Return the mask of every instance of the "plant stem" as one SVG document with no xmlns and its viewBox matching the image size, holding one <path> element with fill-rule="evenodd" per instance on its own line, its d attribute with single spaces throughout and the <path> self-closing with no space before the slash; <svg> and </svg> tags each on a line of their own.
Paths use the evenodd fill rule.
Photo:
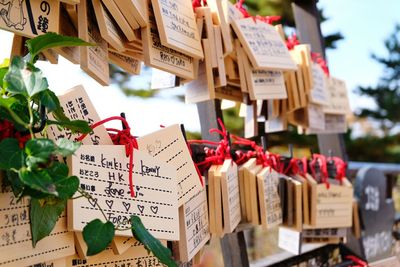
<svg viewBox="0 0 400 267">
<path fill-rule="evenodd" d="M 89 193 L 84 190 L 80 188 L 78 188 L 78 192 L 82 194 L 81 195 L 89 200 L 89 199 L 94 200 L 94 199 Z M 97 202 L 95 202 L 96 207 L 100 210 L 102 214 L 106 221 L 108 221 L 108 217 L 106 215 L 103 210 Z"/>
<path fill-rule="evenodd" d="M 29 131 L 31 135 L 31 138 L 34 139 L 34 136 L 32 128 L 33 126 L 34 121 L 33 112 L 32 108 L 30 104 L 31 104 L 31 99 L 32 98 L 28 97 L 28 108 L 30 120 L 29 121 L 29 126 L 28 124 Z"/>
</svg>

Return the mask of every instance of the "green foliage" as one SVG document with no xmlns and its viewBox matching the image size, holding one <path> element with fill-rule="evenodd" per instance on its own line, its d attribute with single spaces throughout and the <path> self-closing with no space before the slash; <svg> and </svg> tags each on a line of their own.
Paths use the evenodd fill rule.
<svg viewBox="0 0 400 267">
<path fill-rule="evenodd" d="M 357 115 L 363 118 L 369 118 L 379 123 L 382 131 L 385 136 L 388 136 L 392 134 L 392 129 L 399 125 L 400 121 L 400 114 L 399 110 L 400 102 L 400 25 L 396 25 L 394 31 L 385 42 L 385 47 L 387 51 L 387 57 L 380 57 L 374 54 L 371 57 L 383 65 L 384 71 L 377 85 L 364 87 L 360 86 L 357 90 L 357 93 L 361 95 L 370 97 L 375 103 L 377 107 L 368 107 L 360 109 Z"/>
<path fill-rule="evenodd" d="M 162 244 L 159 240 L 154 238 L 146 229 L 138 216 L 131 216 L 132 233 L 136 239 L 142 243 L 148 250 L 152 251 L 155 256 L 164 264 L 170 267 L 178 266 L 172 258 L 172 254 L 170 250 L 162 245 Z"/>
<path fill-rule="evenodd" d="M 111 242 L 114 237 L 115 231 L 114 225 L 109 220 L 105 223 L 98 219 L 95 219 L 86 225 L 83 230 L 83 237 L 88 247 L 86 255 L 89 256 L 95 255 L 106 249 Z"/>
</svg>

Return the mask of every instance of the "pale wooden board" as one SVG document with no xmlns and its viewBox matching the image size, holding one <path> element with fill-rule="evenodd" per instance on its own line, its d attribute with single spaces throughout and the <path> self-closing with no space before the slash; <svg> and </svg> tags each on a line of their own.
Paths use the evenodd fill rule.
<svg viewBox="0 0 400 267">
<path fill-rule="evenodd" d="M 302 200 L 303 202 L 302 193 L 302 183 L 292 178 L 291 179 L 292 184 L 293 182 L 294 188 L 294 211 L 293 228 L 297 231 L 302 231 L 303 217 Z"/>
<path fill-rule="evenodd" d="M 48 49 L 43 51 L 42 50 L 42 54 L 45 56 L 46 60 L 52 64 L 58 64 L 58 53 L 53 49 Z"/>
<path fill-rule="evenodd" d="M 324 120 L 325 120 L 324 124 L 325 126 L 323 130 L 319 129 L 315 129 L 311 128 L 307 129 L 306 134 L 321 134 L 342 133 L 346 133 L 347 131 L 347 126 L 346 115 L 340 114 L 333 114 L 325 113 L 324 116 Z"/>
<path fill-rule="evenodd" d="M 180 232 L 179 250 L 180 260 L 186 262 L 190 261 L 203 247 L 208 241 L 210 237 L 208 214 L 207 194 L 205 188 L 183 205 L 179 208 Z"/>
<path fill-rule="evenodd" d="M 253 100 L 281 99 L 285 99 L 288 98 L 286 88 L 282 71 L 262 70 L 256 70 L 251 68 L 249 74 L 249 84 L 248 82 L 249 87 L 250 99 Z"/>
<path fill-rule="evenodd" d="M 242 92 L 248 92 L 248 89 L 246 77 L 246 71 L 245 66 L 247 58 L 247 56 L 243 50 L 239 40 L 235 38 L 235 42 L 234 42 L 237 55 L 238 72 L 239 72 L 240 85 Z"/>
<path fill-rule="evenodd" d="M 140 26 L 141 27 L 147 27 L 148 25 L 148 12 L 146 8 L 147 0 L 114 0 L 119 7 L 122 12 L 125 12 L 124 15 L 129 22 L 129 20 L 136 21 Z"/>
<path fill-rule="evenodd" d="M 78 32 L 76 28 L 71 24 L 73 24 L 71 19 L 67 11 L 64 7 L 61 7 L 60 13 L 59 24 L 59 33 L 63 35 L 75 37 L 78 37 Z M 74 64 L 79 64 L 80 60 L 80 48 L 78 47 L 57 47 L 59 48 L 54 48 L 54 49 L 57 53 L 65 58 Z M 75 11 L 76 10 L 76 6 L 74 6 Z"/>
<path fill-rule="evenodd" d="M 72 120 L 78 119 L 88 121 L 89 125 L 100 121 L 100 118 L 90 99 L 82 85 L 78 85 L 70 89 L 65 93 L 58 96 L 60 104 L 64 111 L 66 116 Z M 108 134 L 104 125 L 100 125 L 94 129 L 94 131 L 81 141 L 83 144 L 92 145 L 96 145 L 100 144 L 107 145 L 112 145 L 113 143 L 109 135 Z M 55 125 L 48 126 L 46 131 L 49 138 L 55 141 L 61 138 L 65 138 L 73 140 L 79 136 L 75 134 L 72 134 L 70 130 L 65 129 L 61 130 Z M 53 115 L 48 114 L 49 119 L 53 119 Z"/>
<path fill-rule="evenodd" d="M 197 172 L 189 151 L 185 138 L 181 130 L 180 125 L 175 124 L 139 138 L 138 141 L 139 149 L 144 151 L 158 161 L 166 163 L 176 171 L 176 181 L 178 188 L 178 204 L 180 206 L 186 202 L 200 191 L 202 190 L 202 184 L 199 176 Z"/>
<path fill-rule="evenodd" d="M 232 233 L 240 222 L 241 218 L 240 198 L 239 193 L 239 187 L 238 168 L 236 164 L 230 159 L 226 159 L 223 164 L 220 171 L 221 173 L 221 193 L 223 206 L 224 226 L 224 233 Z"/>
<path fill-rule="evenodd" d="M 67 221 L 65 213 L 61 215 L 52 232 L 49 236 L 38 242 L 35 248 L 32 247 L 29 213 L 29 199 L 25 198 L 18 202 L 12 192 L 2 192 L 0 196 L 0 265 L 14 267 L 27 266 L 35 262 L 51 261 L 57 259 L 66 257 L 75 253 L 73 233 L 67 231 Z"/>
<path fill-rule="evenodd" d="M 119 51 L 124 51 L 125 47 L 124 43 L 126 42 L 123 33 L 109 12 L 104 6 L 100 0 L 92 0 L 93 7 L 94 9 L 97 22 L 100 32 L 102 38 L 108 42 L 112 47 Z"/>
<path fill-rule="evenodd" d="M 311 67 L 312 65 L 311 54 L 310 49 L 310 45 L 306 44 L 301 44 L 303 45 L 299 45 L 295 46 L 294 50 L 300 53 L 301 61 L 302 70 L 303 74 L 304 86 L 306 92 L 309 92 L 313 86 L 312 71 Z"/>
<path fill-rule="evenodd" d="M 69 223 L 69 230 L 82 231 L 86 224 L 96 218 L 101 218 L 101 213 L 95 203 L 99 204 L 108 217 L 108 220 L 122 228 L 130 227 L 130 215 L 138 215 L 145 226 L 153 236 L 160 239 L 179 240 L 179 228 L 176 183 L 176 171 L 166 164 L 149 156 L 144 151 L 134 150 L 133 180 L 135 197 L 131 197 L 128 177 L 129 167 L 129 159 L 125 153 L 125 146 L 112 145 L 110 146 L 81 146 L 70 160 L 70 168 L 71 174 L 80 177 L 82 187 L 95 199 L 91 201 L 80 198 L 68 201 Z M 131 236 L 131 231 L 116 231 L 116 236 Z"/>
<path fill-rule="evenodd" d="M 71 5 L 75 5 L 80 3 L 80 0 L 60 0 L 60 2 L 63 2 Z"/>
<path fill-rule="evenodd" d="M 243 222 L 247 221 L 246 220 L 246 207 L 245 188 L 244 171 L 245 173 L 244 166 L 246 164 L 244 164 L 240 166 L 238 170 L 239 184 L 240 205 L 241 207 L 241 217 Z"/>
<path fill-rule="evenodd" d="M 139 75 L 141 70 L 141 61 L 135 58 L 129 56 L 125 54 L 116 52 L 114 51 L 109 51 L 108 53 L 110 62 L 118 66 L 127 72 L 127 73 L 135 75 Z"/>
<path fill-rule="evenodd" d="M 218 66 L 217 63 L 217 57 L 216 53 L 213 26 L 213 22 L 212 18 L 211 9 L 208 7 L 199 7 L 195 9 L 195 10 L 197 18 L 203 18 L 204 20 L 205 27 L 204 31 L 203 36 L 200 37 L 203 39 L 208 39 L 209 43 L 205 47 L 203 43 L 203 51 L 209 50 L 211 55 L 211 64 L 212 68 L 216 68 Z M 204 36 L 204 32 L 205 34 L 207 36 Z"/>
<path fill-rule="evenodd" d="M 137 23 L 132 28 L 124 16 L 121 11 L 116 4 L 114 0 L 102 0 L 103 3 L 111 14 L 114 20 L 115 20 L 127 39 L 128 41 L 132 41 L 136 39 L 133 29 L 139 27 Z M 124 10 L 125 12 L 125 9 L 121 9 Z"/>
<path fill-rule="evenodd" d="M 28 37 L 33 37 L 44 34 L 47 32 L 59 32 L 59 23 L 60 1 L 52 1 L 32 0 L 30 1 L 1 1 L 0 4 L 1 15 L 0 24 L 0 29 L 9 31 Z"/>
<path fill-rule="evenodd" d="M 221 27 L 219 26 L 213 25 L 214 34 L 215 48 L 217 63 L 218 76 L 214 78 L 216 78 L 216 87 L 220 87 L 228 85 L 227 84 L 226 74 L 225 65 L 223 52 L 221 34 Z"/>
<path fill-rule="evenodd" d="M 61 6 L 65 7 L 66 11 L 67 12 L 69 17 L 70 17 L 71 23 L 76 30 L 78 27 L 78 18 L 77 9 L 77 5 L 64 4 Z"/>
<path fill-rule="evenodd" d="M 309 100 L 310 102 L 315 104 L 327 106 L 329 103 L 329 98 L 327 84 L 327 78 L 320 65 L 315 63 L 312 64 L 312 68 L 313 86 L 309 94 Z"/>
<path fill-rule="evenodd" d="M 308 128 L 312 129 L 323 130 L 325 129 L 325 115 L 323 111 L 323 107 L 319 105 L 312 104 L 310 103 L 307 107 L 306 111 L 307 115 L 308 123 Z"/>
<path fill-rule="evenodd" d="M 216 231 L 216 237 L 222 238 L 224 235 L 224 222 L 223 209 L 222 211 L 223 205 L 222 201 L 221 182 L 221 165 L 218 165 L 214 172 L 214 185 L 213 183 L 214 189 L 214 195 L 215 211 L 216 217 L 215 215 Z"/>
<path fill-rule="evenodd" d="M 362 238 L 361 237 L 361 225 L 358 206 L 358 202 L 355 198 L 353 201 L 353 221 L 352 232 L 354 236 L 358 239 Z"/>
<path fill-rule="evenodd" d="M 18 34 L 14 34 L 13 37 L 12 45 L 10 55 L 10 59 L 11 59 L 15 56 L 19 56 L 23 57 L 24 56 L 28 53 L 27 49 L 25 45 L 27 38 L 19 35 Z"/>
<path fill-rule="evenodd" d="M 86 0 L 82 0 L 78 6 L 79 29 L 78 27 L 79 38 L 85 41 L 96 44 L 96 46 L 80 47 L 80 67 L 90 76 L 102 85 L 109 85 L 109 81 L 108 45 L 106 41 L 101 37 L 94 13 L 91 6 L 91 1 Z"/>
<path fill-rule="evenodd" d="M 302 216 L 304 225 L 305 224 L 309 224 L 310 217 L 309 206 L 309 198 L 307 181 L 305 178 L 300 175 L 295 175 L 294 179 L 295 179 L 301 183 L 302 187 L 302 212 L 303 216 Z"/>
<path fill-rule="evenodd" d="M 216 12 L 217 15 L 219 20 L 219 24 L 221 28 L 222 37 L 224 48 L 224 55 L 230 54 L 233 50 L 233 44 L 232 35 L 230 27 L 228 20 L 228 1 L 226 0 L 211 0 L 207 1 L 207 3 L 210 8 L 212 12 Z"/>
<path fill-rule="evenodd" d="M 336 114 L 341 114 L 346 115 L 351 114 L 351 110 L 348 95 L 348 91 L 346 87 L 346 85 L 344 81 L 333 77 L 329 77 L 327 80 L 327 87 L 330 98 L 329 105 L 323 108 L 325 113 Z"/>
<path fill-rule="evenodd" d="M 246 138 L 250 138 L 258 135 L 258 131 L 257 112 L 257 102 L 255 101 L 251 101 L 250 103 L 245 105 L 246 112 L 245 116 L 244 125 L 244 137 Z"/>
<path fill-rule="evenodd" d="M 67 258 L 67 267 L 94 267 L 99 266 L 103 267 L 130 266 L 165 266 L 160 263 L 158 259 L 151 254 L 148 253 L 144 246 L 136 246 L 138 247 L 133 247 L 128 250 L 122 255 L 115 255 L 110 247 L 102 252 L 98 254 L 87 259 L 81 259 L 78 255 L 74 255 Z M 167 242 L 162 242 L 165 247 Z"/>
<path fill-rule="evenodd" d="M 247 223 L 251 221 L 251 202 L 250 197 L 249 174 L 250 170 L 256 168 L 256 159 L 252 158 L 251 158 L 243 165 L 244 171 L 244 181 L 245 199 L 246 219 Z"/>
<path fill-rule="evenodd" d="M 43 262 L 28 266 L 31 267 L 66 267 L 66 258 L 61 258 L 56 260 Z"/>
<path fill-rule="evenodd" d="M 265 226 L 268 230 L 269 229 L 276 226 L 282 224 L 282 214 L 281 203 L 280 198 L 278 194 L 278 190 L 279 176 L 277 172 L 269 167 L 265 167 L 257 174 L 258 188 L 258 200 L 260 207 L 260 212 L 261 224 Z"/>
<path fill-rule="evenodd" d="M 149 0 L 148 4 L 149 22 L 148 26 L 142 29 L 143 52 L 146 65 L 166 71 L 186 79 L 195 79 L 194 70 L 194 62 L 193 58 L 173 49 L 171 49 L 162 45 L 160 39 L 151 3 Z"/>
<path fill-rule="evenodd" d="M 251 18 L 245 18 L 247 19 L 234 20 L 232 24 L 233 28 L 251 61 L 252 65 L 256 69 L 292 70 L 296 70 L 296 66 L 291 58 L 288 50 L 284 42 L 274 27 L 266 23 L 260 22 L 256 22 Z"/>
<path fill-rule="evenodd" d="M 225 2 L 227 6 L 227 12 L 228 20 L 229 24 L 232 24 L 234 20 L 243 19 L 244 17 L 242 13 L 228 0 L 229 1 L 225 1 Z"/>
<path fill-rule="evenodd" d="M 239 87 L 232 86 L 228 84 L 228 85 L 221 87 L 215 88 L 215 98 L 219 99 L 223 99 L 238 102 L 242 102 L 243 98 L 243 95 Z"/>
<path fill-rule="evenodd" d="M 208 204 L 209 216 L 210 232 L 214 237 L 216 234 L 216 210 L 215 205 L 216 205 L 215 201 L 215 197 L 214 174 L 216 170 L 218 167 L 217 165 L 213 165 L 209 168 L 208 173 Z"/>
<path fill-rule="evenodd" d="M 259 225 L 260 223 L 259 212 L 258 204 L 257 183 L 257 176 L 258 172 L 262 170 L 262 166 L 260 165 L 256 165 L 252 168 L 250 169 L 245 173 L 247 174 L 246 178 L 247 188 L 246 197 L 248 197 L 247 201 L 246 199 L 246 204 L 248 201 L 248 208 L 251 212 L 247 212 L 249 222 L 250 222 L 255 225 Z"/>
<path fill-rule="evenodd" d="M 155 0 L 151 0 L 157 24 L 158 31 L 160 36 L 161 43 L 165 46 L 181 52 L 197 59 L 204 59 L 203 51 L 201 43 L 201 37 L 197 29 L 196 17 L 193 11 L 192 1 L 188 0 L 177 0 L 173 1 Z"/>
</svg>

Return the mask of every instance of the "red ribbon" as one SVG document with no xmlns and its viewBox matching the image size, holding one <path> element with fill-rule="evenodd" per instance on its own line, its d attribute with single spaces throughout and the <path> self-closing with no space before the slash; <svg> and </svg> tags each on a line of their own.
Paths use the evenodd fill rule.
<svg viewBox="0 0 400 267">
<path fill-rule="evenodd" d="M 314 178 L 318 177 L 317 176 L 317 175 L 316 169 L 318 165 L 321 179 L 321 182 L 326 184 L 326 185 L 329 190 L 330 185 L 328 180 L 328 176 L 327 161 L 325 156 L 320 154 L 313 154 L 311 163 L 310 164 L 311 171 Z"/>
<path fill-rule="evenodd" d="M 286 44 L 286 45 L 289 50 L 293 50 L 295 46 L 299 45 L 300 43 L 297 37 L 296 33 L 292 33 L 292 35 L 287 37 Z"/>
<path fill-rule="evenodd" d="M 19 146 L 22 149 L 27 141 L 31 139 L 31 135 L 29 134 L 23 135 L 15 129 L 14 124 L 7 120 L 3 120 L 1 121 L 0 122 L 0 143 L 3 139 L 10 138 L 14 138 L 18 140 Z"/>
<path fill-rule="evenodd" d="M 362 260 L 357 257 L 352 255 L 349 255 L 344 258 L 352 261 L 356 264 L 358 265 L 353 265 L 353 267 L 368 267 L 368 263 Z"/>
<path fill-rule="evenodd" d="M 241 12 L 244 18 L 246 18 L 251 17 L 247 10 L 245 10 L 247 9 L 243 7 L 243 4 L 245 0 L 239 0 L 234 6 Z"/>
<path fill-rule="evenodd" d="M 327 63 L 319 53 L 311 52 L 311 57 L 314 62 L 320 65 L 325 74 L 329 77 L 329 69 L 327 65 Z"/>
<path fill-rule="evenodd" d="M 245 0 L 239 0 L 234 6 L 240 11 L 244 18 L 249 18 L 249 17 L 253 18 L 254 21 L 258 20 L 264 22 L 268 24 L 271 24 L 280 20 L 281 18 L 281 16 L 264 16 L 264 17 L 259 15 L 253 16 L 251 16 L 247 10 L 243 5 Z"/>
<path fill-rule="evenodd" d="M 329 156 L 328 161 L 333 161 L 334 166 L 335 164 L 336 171 L 336 175 L 334 178 L 342 183 L 343 180 L 346 176 L 346 172 L 347 166 L 346 162 L 344 162 L 341 158 L 337 157 L 330 157 Z"/>
<path fill-rule="evenodd" d="M 132 136 L 130 132 L 130 128 L 128 122 L 122 117 L 118 116 L 114 116 L 100 121 L 90 126 L 93 129 L 107 122 L 115 120 L 119 120 L 124 124 L 124 129 L 120 130 L 111 128 L 107 128 L 107 132 L 108 131 L 113 133 L 109 133 L 114 145 L 124 145 L 127 158 L 129 155 L 129 184 L 131 196 L 135 198 L 135 193 L 133 183 L 133 155 L 134 149 L 138 149 L 138 144 L 136 138 Z M 89 134 L 84 134 L 77 138 L 77 141 L 81 141 Z"/>
<path fill-rule="evenodd" d="M 193 0 L 192 3 L 193 10 L 194 10 L 199 7 L 207 6 L 207 1 L 205 0 Z"/>
</svg>

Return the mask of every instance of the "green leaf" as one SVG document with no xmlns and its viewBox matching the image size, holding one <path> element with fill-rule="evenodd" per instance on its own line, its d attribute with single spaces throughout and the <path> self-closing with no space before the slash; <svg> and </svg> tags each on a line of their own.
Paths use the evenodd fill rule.
<svg viewBox="0 0 400 267">
<path fill-rule="evenodd" d="M 2 61 L 4 62 L 0 64 L 0 68 L 7 68 L 9 66 L 10 60 L 7 58 Z"/>
<path fill-rule="evenodd" d="M 84 41 L 78 38 L 74 37 L 60 35 L 52 32 L 50 32 L 43 35 L 34 38 L 27 41 L 26 44 L 30 53 L 33 58 L 43 51 L 50 48 L 60 47 L 75 46 L 93 46 L 93 44 Z"/>
<path fill-rule="evenodd" d="M 89 133 L 94 130 L 92 130 L 87 122 L 83 120 L 72 120 L 66 119 L 68 120 L 58 120 L 60 121 L 47 120 L 47 124 L 49 125 L 53 125 L 52 124 L 61 126 L 61 127 L 70 129 L 73 133 Z"/>
<path fill-rule="evenodd" d="M 8 67 L 6 68 L 0 68 L 0 88 L 3 88 L 4 87 L 3 80 L 5 76 L 8 71 Z"/>
<path fill-rule="evenodd" d="M 39 93 L 39 97 L 40 103 L 41 104 L 45 106 L 48 112 L 51 112 L 59 108 L 60 108 L 60 103 L 58 98 L 55 94 L 55 93 L 48 89 L 45 90 Z"/>
<path fill-rule="evenodd" d="M 18 140 L 13 138 L 6 138 L 0 142 L 0 169 L 6 170 L 13 169 L 11 168 L 18 170 L 24 165 L 25 160 L 25 156 L 22 150 L 20 149 Z"/>
<path fill-rule="evenodd" d="M 49 235 L 53 229 L 59 217 L 64 210 L 66 205 L 66 201 L 64 200 L 49 199 L 43 200 L 39 200 L 32 197 L 30 208 L 30 217 L 32 240 L 32 244 L 34 248 L 38 241 Z"/>
<path fill-rule="evenodd" d="M 64 157 L 70 156 L 71 155 L 80 147 L 81 143 L 72 141 L 64 138 L 61 138 L 57 140 L 57 147 L 56 152 L 63 156 Z"/>
<path fill-rule="evenodd" d="M 24 189 L 24 185 L 25 186 L 20 179 L 18 173 L 11 171 L 6 171 L 6 176 L 8 184 L 10 185 L 15 196 L 18 197 L 21 195 Z"/>
<path fill-rule="evenodd" d="M 56 190 L 60 199 L 68 199 L 72 197 L 78 189 L 79 185 L 79 178 L 75 176 L 68 176 L 68 167 L 66 164 L 54 161 L 47 169 L 47 172 L 54 182 L 56 187 Z"/>
<path fill-rule="evenodd" d="M 109 220 L 105 223 L 98 219 L 95 219 L 90 222 L 84 227 L 83 232 L 83 237 L 88 247 L 86 255 L 91 256 L 99 253 L 105 249 L 111 242 L 114 237 L 115 233 L 115 229 L 113 224 Z"/>
<path fill-rule="evenodd" d="M 48 166 L 47 170 L 49 174 L 53 179 L 53 181 L 57 182 L 59 180 L 63 178 L 68 176 L 68 171 L 69 173 L 68 166 L 65 164 L 60 162 L 54 161 L 53 161 L 49 167 Z"/>
<path fill-rule="evenodd" d="M 40 163 L 45 163 L 49 161 L 51 155 L 56 151 L 56 147 L 52 140 L 43 138 L 39 139 L 32 139 L 27 142 L 25 146 L 25 152 L 27 155 L 26 162 L 27 166 L 31 168 L 35 168 L 36 165 Z"/>
<path fill-rule="evenodd" d="M 56 186 L 53 181 L 52 177 L 51 177 L 46 169 L 40 170 L 41 171 L 33 170 L 35 171 L 30 171 L 26 169 L 23 169 L 19 171 L 19 176 L 22 182 L 26 185 L 33 189 L 41 192 L 44 193 L 56 196 L 58 196 L 58 194 L 56 190 Z"/>
<path fill-rule="evenodd" d="M 42 91 L 46 90 L 48 87 L 47 79 L 43 77 L 42 73 L 40 69 L 34 67 L 33 65 L 27 66 L 26 62 L 20 57 L 13 57 L 8 73 L 5 75 L 4 80 L 7 84 L 7 89 L 10 93 L 17 94 L 21 94 L 27 97 L 31 97 Z"/>
<path fill-rule="evenodd" d="M 135 238 L 139 241 L 150 251 L 164 264 L 170 267 L 178 266 L 174 260 L 173 260 L 171 251 L 167 247 L 163 246 L 161 242 L 150 234 L 144 226 L 141 220 L 138 216 L 132 216 L 130 217 L 132 228 L 132 232 Z"/>
</svg>

